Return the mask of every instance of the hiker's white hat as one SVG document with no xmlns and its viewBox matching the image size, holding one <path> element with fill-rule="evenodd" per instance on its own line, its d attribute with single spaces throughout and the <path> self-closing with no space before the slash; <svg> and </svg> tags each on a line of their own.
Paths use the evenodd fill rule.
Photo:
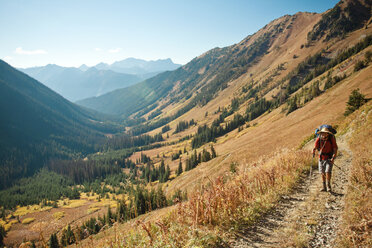
<svg viewBox="0 0 372 248">
<path fill-rule="evenodd" d="M 328 133 L 333 135 L 334 134 L 330 131 L 329 130 L 329 129 L 325 127 L 321 127 L 323 128 L 318 132 L 321 133 Z"/>
</svg>

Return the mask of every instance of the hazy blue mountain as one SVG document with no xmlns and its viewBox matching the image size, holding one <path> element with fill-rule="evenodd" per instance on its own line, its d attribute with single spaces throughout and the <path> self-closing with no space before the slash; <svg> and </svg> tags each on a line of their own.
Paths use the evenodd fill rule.
<svg viewBox="0 0 372 248">
<path fill-rule="evenodd" d="M 104 139 L 104 132 L 115 132 L 116 128 L 103 122 L 103 117 L 72 103 L 31 77 L 15 69 L 0 59 L 0 183 L 0 188 L 5 188 L 12 180 L 31 174 L 40 168 L 49 159 L 54 157 L 63 158 L 73 157 L 78 155 L 95 151 L 95 145 Z"/>
<path fill-rule="evenodd" d="M 85 64 L 81 65 L 78 69 L 80 69 L 82 71 L 86 71 L 90 68 L 86 65 Z"/>
<path fill-rule="evenodd" d="M 151 73 L 158 73 L 166 71 L 172 71 L 180 67 L 181 65 L 173 63 L 171 59 L 161 59 L 154 61 L 148 61 L 140 59 L 132 58 L 128 58 L 122 61 L 118 61 L 110 65 L 105 63 L 96 64 L 95 68 L 102 70 L 111 70 L 116 72 L 140 75 Z"/>
<path fill-rule="evenodd" d="M 119 73 L 109 70 L 99 70 L 95 68 L 81 67 L 86 71 L 76 68 L 68 68 L 55 65 L 46 65 L 48 66 L 29 68 L 20 70 L 41 82 L 50 88 L 63 96 L 69 100 L 73 101 L 99 95 L 115 90 L 115 89 L 127 87 L 143 80 L 143 76 L 141 76 Z"/>
<path fill-rule="evenodd" d="M 171 59 L 148 61 L 133 58 L 129 58 L 124 60 L 116 62 L 111 65 L 104 63 L 100 63 L 93 67 L 89 67 L 84 64 L 78 68 L 70 67 L 63 67 L 56 65 L 50 64 L 46 66 L 21 69 L 18 69 L 34 78 L 71 101 L 75 101 L 91 97 L 95 97 L 120 88 L 124 88 L 154 76 L 164 71 L 172 71 L 181 65 L 174 64 Z"/>
</svg>

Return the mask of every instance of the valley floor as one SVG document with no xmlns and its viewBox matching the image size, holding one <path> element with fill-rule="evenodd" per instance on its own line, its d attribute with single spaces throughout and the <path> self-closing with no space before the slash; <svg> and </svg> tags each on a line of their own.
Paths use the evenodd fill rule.
<svg viewBox="0 0 372 248">
<path fill-rule="evenodd" d="M 344 198 L 347 189 L 349 169 L 352 161 L 352 154 L 346 142 L 346 136 L 338 137 L 339 154 L 335 162 L 332 181 L 333 189 L 333 193 L 325 192 L 320 192 L 322 185 L 321 177 L 317 169 L 317 162 L 314 158 L 313 165 L 313 169 L 311 174 L 303 175 L 300 182 L 291 194 L 282 197 L 275 207 L 258 221 L 255 225 L 250 226 L 236 234 L 236 238 L 230 241 L 230 247 L 242 248 L 249 247 L 265 248 L 268 247 L 334 247 L 334 243 L 339 229 L 338 227 L 341 221 L 341 217 L 344 206 Z M 312 141 L 308 149 L 313 145 Z"/>
</svg>

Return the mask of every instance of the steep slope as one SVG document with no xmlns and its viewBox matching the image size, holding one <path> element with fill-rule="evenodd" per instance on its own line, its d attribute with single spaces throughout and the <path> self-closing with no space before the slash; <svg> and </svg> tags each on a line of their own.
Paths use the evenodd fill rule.
<svg viewBox="0 0 372 248">
<path fill-rule="evenodd" d="M 143 80 L 143 76 L 140 76 L 115 72 L 110 70 L 98 70 L 95 68 L 87 68 L 83 71 L 79 69 L 71 67 L 71 68 L 62 67 L 55 65 L 48 65 L 43 67 L 38 67 L 23 69 L 19 69 L 23 72 L 34 78 L 71 101 L 74 101 L 94 96 L 101 95 L 119 88 L 124 88 L 134 84 Z"/>
<path fill-rule="evenodd" d="M 0 61 L 0 114 L 1 118 L 0 127 L 0 141 L 1 181 L 0 188 L 8 186 L 11 181 L 22 176 L 29 175 L 42 166 L 50 157 L 63 157 L 65 158 L 94 151 L 95 149 L 94 144 L 104 138 L 103 132 L 114 132 L 115 128 L 102 122 L 102 116 L 86 110 L 70 102 L 37 81 L 11 67 L 3 61 Z"/>
</svg>

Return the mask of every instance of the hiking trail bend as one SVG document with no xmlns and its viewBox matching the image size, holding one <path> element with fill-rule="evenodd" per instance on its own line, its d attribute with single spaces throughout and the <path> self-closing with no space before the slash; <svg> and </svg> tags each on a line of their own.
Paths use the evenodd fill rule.
<svg viewBox="0 0 372 248">
<path fill-rule="evenodd" d="M 337 137 L 338 151 L 338 155 L 335 161 L 332 174 L 332 193 L 328 192 L 320 192 L 322 185 L 321 174 L 317 171 L 317 159 L 312 160 L 316 165 L 313 167 L 311 179 L 309 174 L 302 176 L 300 182 L 296 185 L 291 194 L 282 197 L 281 199 L 271 211 L 260 218 L 256 223 L 241 230 L 236 234 L 236 238 L 229 242 L 229 247 L 242 248 L 246 248 L 251 247 L 255 248 L 286 247 L 296 246 L 305 236 L 309 247 L 334 247 L 334 242 L 337 235 L 339 225 L 344 207 L 344 199 L 347 189 L 349 171 L 352 160 L 352 153 L 348 146 L 345 135 Z M 310 152 L 315 142 L 310 142 L 305 148 Z"/>
</svg>

